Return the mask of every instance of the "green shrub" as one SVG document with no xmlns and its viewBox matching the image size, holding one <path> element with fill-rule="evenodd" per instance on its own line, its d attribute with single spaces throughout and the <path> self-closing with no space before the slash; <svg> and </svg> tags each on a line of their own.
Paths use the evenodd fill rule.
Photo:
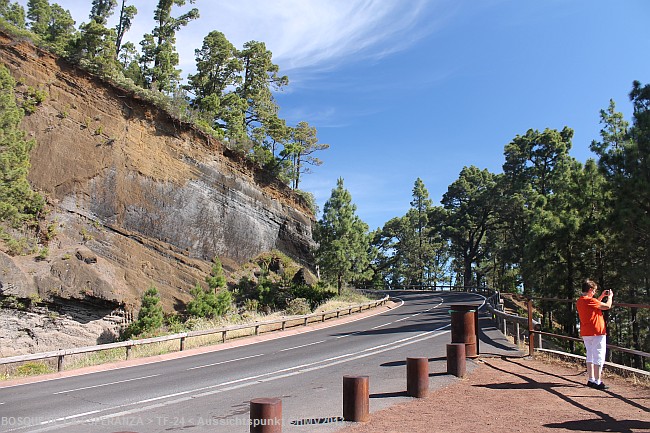
<svg viewBox="0 0 650 433">
<path fill-rule="evenodd" d="M 16 297 L 17 296 L 10 295 L 0 299 L 0 307 L 11 308 L 21 310 L 25 310 L 27 307 L 26 303 Z"/>
<path fill-rule="evenodd" d="M 303 315 L 311 313 L 311 309 L 309 304 L 307 300 L 303 298 L 297 298 L 288 302 L 286 312 L 289 315 Z"/>
<path fill-rule="evenodd" d="M 40 105 L 44 102 L 47 97 L 47 92 L 43 90 L 39 89 L 34 89 L 30 85 L 24 95 L 24 99 L 22 107 L 26 114 L 32 114 L 36 111 L 36 107 Z"/>
<path fill-rule="evenodd" d="M 259 309 L 259 301 L 256 299 L 246 299 L 244 302 L 244 309 L 249 312 L 257 312 Z"/>
<path fill-rule="evenodd" d="M 160 296 L 157 289 L 152 285 L 143 295 L 142 302 L 137 321 L 133 322 L 126 330 L 123 336 L 127 338 L 144 333 L 155 331 L 163 325 L 164 318 L 162 308 L 160 304 Z"/>
<path fill-rule="evenodd" d="M 49 251 L 48 247 L 45 247 L 41 248 L 38 255 L 37 256 L 37 260 L 45 260 L 47 257 L 49 253 Z"/>
<path fill-rule="evenodd" d="M 232 295 L 228 290 L 223 289 L 216 292 L 210 289 L 206 291 L 198 283 L 190 292 L 194 299 L 187 304 L 187 311 L 190 316 L 208 318 L 224 316 L 230 309 L 232 301 Z"/>
<path fill-rule="evenodd" d="M 276 305 L 275 298 L 277 293 L 277 289 L 275 285 L 269 281 L 264 279 L 261 279 L 256 288 L 256 297 L 262 307 L 268 307 L 272 308 Z"/>
<path fill-rule="evenodd" d="M 303 298 L 308 302 L 312 310 L 316 308 L 320 304 L 325 302 L 336 295 L 336 293 L 332 291 L 323 289 L 317 286 L 313 287 L 305 284 L 301 285 L 295 285 L 291 287 L 291 298 Z"/>
<path fill-rule="evenodd" d="M 183 322 L 181 318 L 178 314 L 170 314 L 165 316 L 165 323 L 169 332 L 174 333 L 178 333 L 182 332 L 186 330 L 186 326 Z"/>
</svg>

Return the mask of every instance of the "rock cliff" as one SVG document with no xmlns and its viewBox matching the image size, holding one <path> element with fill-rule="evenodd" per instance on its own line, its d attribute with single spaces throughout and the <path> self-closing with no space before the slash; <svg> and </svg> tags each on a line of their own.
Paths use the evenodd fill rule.
<svg viewBox="0 0 650 433">
<path fill-rule="evenodd" d="M 35 257 L 10 257 L 0 252 L 0 295 L 37 296 L 47 301 L 70 300 L 116 308 L 136 309 L 142 292 L 153 284 L 160 290 L 166 310 L 180 307 L 188 298 L 189 289 L 209 273 L 211 258 L 220 256 L 226 270 L 231 270 L 262 252 L 277 249 L 302 264 L 310 264 L 311 230 L 314 217 L 304 201 L 283 184 L 270 177 L 189 125 L 180 122 L 132 93 L 111 85 L 24 41 L 16 40 L 0 32 L 0 62 L 7 66 L 18 83 L 18 93 L 29 87 L 46 91 L 46 100 L 23 121 L 24 131 L 38 143 L 31 155 L 30 183 L 47 198 L 50 210 L 46 222 L 56 233 L 48 248 L 47 257 L 38 261 Z"/>
</svg>

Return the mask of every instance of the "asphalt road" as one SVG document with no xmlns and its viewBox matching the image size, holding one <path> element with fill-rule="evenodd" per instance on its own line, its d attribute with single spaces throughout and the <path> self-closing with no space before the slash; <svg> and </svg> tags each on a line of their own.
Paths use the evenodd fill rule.
<svg viewBox="0 0 650 433">
<path fill-rule="evenodd" d="M 249 403 L 252 398 L 281 397 L 284 432 L 330 432 L 348 425 L 342 421 L 342 378 L 346 375 L 369 375 L 371 412 L 411 398 L 405 395 L 406 383 L 405 359 L 412 356 L 428 357 L 430 362 L 430 387 L 434 389 L 457 379 L 446 374 L 446 344 L 451 342 L 449 304 L 484 301 L 479 294 L 449 292 L 391 293 L 402 305 L 382 314 L 328 328 L 219 351 L 132 367 L 9 387 L 0 388 L 0 432 L 147 432 L 249 432 Z M 491 341 L 486 332 L 481 338 L 481 349 L 512 350 L 505 344 Z"/>
</svg>

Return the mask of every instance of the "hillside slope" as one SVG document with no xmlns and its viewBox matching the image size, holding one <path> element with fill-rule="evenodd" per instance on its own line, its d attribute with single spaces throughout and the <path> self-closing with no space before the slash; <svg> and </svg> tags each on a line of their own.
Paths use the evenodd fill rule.
<svg viewBox="0 0 650 433">
<path fill-rule="evenodd" d="M 103 314 L 136 310 L 142 293 L 153 284 L 160 290 L 166 310 L 179 309 L 189 298 L 188 291 L 210 271 L 210 260 L 217 254 L 228 271 L 261 253 L 276 248 L 303 265 L 309 265 L 313 215 L 303 200 L 285 185 L 273 179 L 189 125 L 180 122 L 133 94 L 113 86 L 24 41 L 15 40 L 0 31 L 0 62 L 7 66 L 18 83 L 17 92 L 24 95 L 32 88 L 46 91 L 46 100 L 23 120 L 24 131 L 38 143 L 31 155 L 30 183 L 47 198 L 49 212 L 43 225 L 52 227 L 56 234 L 47 247 L 47 256 L 43 261 L 33 257 L 12 257 L 0 252 L 0 295 L 24 298 L 32 296 L 69 308 L 73 305 Z"/>
</svg>

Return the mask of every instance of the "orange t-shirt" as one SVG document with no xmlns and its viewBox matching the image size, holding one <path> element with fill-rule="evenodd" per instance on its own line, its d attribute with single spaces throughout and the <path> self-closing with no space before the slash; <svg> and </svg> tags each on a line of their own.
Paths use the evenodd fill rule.
<svg viewBox="0 0 650 433">
<path fill-rule="evenodd" d="M 592 297 L 581 296 L 577 301 L 576 305 L 580 321 L 580 336 L 589 336 L 606 335 L 606 331 L 605 322 L 602 310 L 600 308 L 601 301 Z"/>
</svg>

